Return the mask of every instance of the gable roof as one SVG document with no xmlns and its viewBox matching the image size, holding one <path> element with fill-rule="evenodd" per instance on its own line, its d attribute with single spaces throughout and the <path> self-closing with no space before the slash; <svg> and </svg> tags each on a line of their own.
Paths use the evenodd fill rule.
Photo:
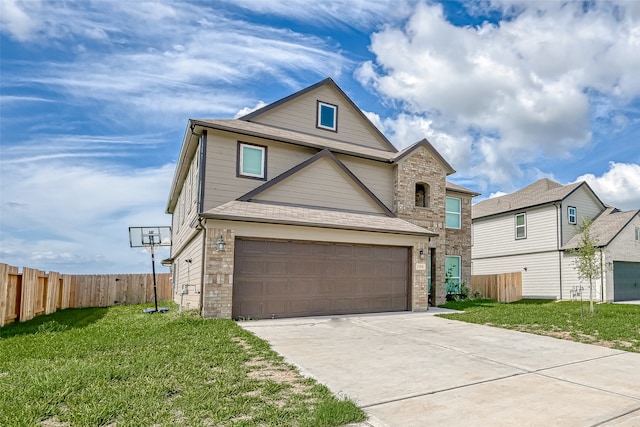
<svg viewBox="0 0 640 427">
<path fill-rule="evenodd" d="M 386 215 L 391 217 L 395 216 L 383 202 L 368 188 L 332 153 L 328 149 L 324 149 L 310 158 L 242 196 L 237 199 L 240 201 L 250 201 L 262 193 L 289 178 L 322 159 L 326 159 L 336 165 L 355 185 L 358 188 L 368 197 L 370 202 L 375 205 Z"/>
<path fill-rule="evenodd" d="M 472 219 L 476 219 L 519 210 L 527 208 L 549 204 L 561 201 L 581 187 L 585 186 L 599 202 L 604 206 L 587 183 L 583 181 L 570 184 L 564 186 L 554 181 L 545 178 L 537 181 L 513 193 L 506 195 L 485 200 L 473 205 L 472 208 Z"/>
<path fill-rule="evenodd" d="M 277 108 L 321 87 L 328 86 L 336 91 L 339 95 L 352 110 L 365 122 L 367 127 L 380 138 L 383 144 L 387 146 L 390 152 L 396 153 L 398 150 L 386 137 L 366 116 L 362 111 L 330 77 L 286 97 L 281 99 L 241 117 L 237 120 L 250 121 L 271 110 Z"/>
<path fill-rule="evenodd" d="M 416 150 L 421 147 L 425 147 L 428 151 L 432 153 L 437 160 L 443 165 L 448 176 L 456 172 L 451 166 L 440 154 L 426 138 L 423 139 L 407 147 L 401 151 L 394 157 L 393 162 L 397 163 L 407 156 L 414 152 Z"/>
<path fill-rule="evenodd" d="M 197 126 L 262 138 L 280 142 L 319 149 L 321 150 L 327 148 L 334 152 L 351 155 L 368 159 L 386 162 L 391 162 L 395 156 L 394 152 L 386 151 L 343 142 L 332 139 L 279 128 L 263 124 L 239 120 L 240 119 L 222 119 L 218 120 L 200 119 L 191 119 L 190 123 Z"/>
<path fill-rule="evenodd" d="M 454 191 L 456 192 L 469 194 L 473 196 L 474 197 L 480 195 L 480 193 L 478 193 L 472 190 L 462 186 L 446 181 L 446 190 Z"/>
<path fill-rule="evenodd" d="M 592 222 L 590 229 L 590 235 L 594 238 L 597 247 L 604 247 L 610 244 L 617 235 L 632 221 L 635 216 L 640 214 L 640 210 L 632 211 L 626 211 L 622 212 L 613 207 L 609 207 Z M 575 249 L 579 247 L 581 238 L 580 234 L 576 234 L 560 249 Z"/>
<path fill-rule="evenodd" d="M 238 221 L 302 226 L 375 232 L 422 236 L 429 237 L 439 235 L 400 218 L 381 215 L 339 211 L 327 209 L 316 209 L 304 207 L 258 203 L 234 200 L 205 212 L 200 216 L 204 218 Z"/>
</svg>

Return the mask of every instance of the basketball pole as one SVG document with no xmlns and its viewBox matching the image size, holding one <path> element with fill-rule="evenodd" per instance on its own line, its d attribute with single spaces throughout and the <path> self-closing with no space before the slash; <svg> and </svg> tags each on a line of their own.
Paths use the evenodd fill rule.
<svg viewBox="0 0 640 427">
<path fill-rule="evenodd" d="M 155 308 L 155 312 L 158 312 L 157 290 L 156 276 L 155 265 L 155 254 L 153 238 L 152 236 L 151 246 L 151 250 L 152 270 L 153 276 L 154 296 Z"/>
</svg>

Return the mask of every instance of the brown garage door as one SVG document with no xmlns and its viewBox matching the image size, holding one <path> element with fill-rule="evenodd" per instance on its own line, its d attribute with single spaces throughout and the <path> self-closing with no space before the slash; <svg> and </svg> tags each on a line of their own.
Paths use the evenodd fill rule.
<svg viewBox="0 0 640 427">
<path fill-rule="evenodd" d="M 349 314 L 407 310 L 409 306 L 409 248 L 344 244 L 328 244 L 316 242 L 266 241 L 237 239 L 235 249 L 233 300 L 233 317 L 255 319 L 340 314 Z"/>
</svg>

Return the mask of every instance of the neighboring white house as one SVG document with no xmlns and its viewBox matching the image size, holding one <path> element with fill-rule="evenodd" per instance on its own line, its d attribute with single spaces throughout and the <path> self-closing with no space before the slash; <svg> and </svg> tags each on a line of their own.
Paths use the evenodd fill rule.
<svg viewBox="0 0 640 427">
<path fill-rule="evenodd" d="M 603 203 L 585 181 L 564 186 L 548 179 L 542 179 L 511 194 L 482 201 L 472 206 L 472 275 L 522 272 L 522 290 L 524 298 L 539 298 L 572 299 L 589 297 L 589 282 L 579 280 L 573 257 L 568 251 L 579 245 L 578 229 L 585 219 L 593 220 L 591 231 L 597 242 L 601 261 L 602 277 L 594 282 L 594 296 L 597 300 L 608 301 L 640 300 L 640 210 L 622 212 Z"/>
</svg>

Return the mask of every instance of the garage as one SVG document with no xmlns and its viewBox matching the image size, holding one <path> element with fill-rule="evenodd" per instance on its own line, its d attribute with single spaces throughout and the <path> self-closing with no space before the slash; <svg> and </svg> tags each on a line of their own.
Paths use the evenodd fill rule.
<svg viewBox="0 0 640 427">
<path fill-rule="evenodd" d="M 258 319 L 322 315 L 370 313 L 408 310 L 410 306 L 409 294 L 410 274 L 410 248 L 403 247 L 274 240 L 257 240 L 237 238 L 235 244 L 232 310 L 233 318 Z"/>
<path fill-rule="evenodd" d="M 613 270 L 614 274 L 614 301 L 619 301 L 640 300 L 640 263 L 636 262 L 627 262 L 615 261 Z"/>
</svg>

